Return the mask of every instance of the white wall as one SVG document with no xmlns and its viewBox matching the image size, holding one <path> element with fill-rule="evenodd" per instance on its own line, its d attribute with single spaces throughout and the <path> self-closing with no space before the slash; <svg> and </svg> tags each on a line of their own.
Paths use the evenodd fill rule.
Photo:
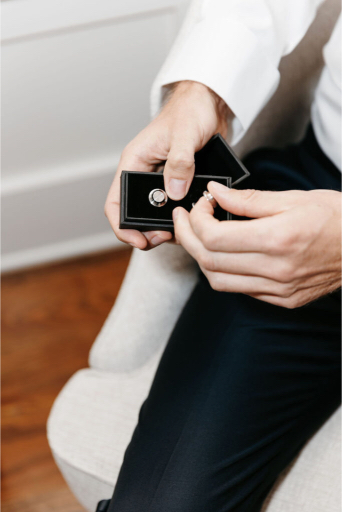
<svg viewBox="0 0 342 512">
<path fill-rule="evenodd" d="M 180 25 L 186 0 L 12 0 L 2 3 L 2 234 L 2 268 L 7 270 L 119 245 L 103 214 L 103 204 L 123 147 L 149 121 L 149 93 L 151 84 L 167 53 Z"/>
</svg>

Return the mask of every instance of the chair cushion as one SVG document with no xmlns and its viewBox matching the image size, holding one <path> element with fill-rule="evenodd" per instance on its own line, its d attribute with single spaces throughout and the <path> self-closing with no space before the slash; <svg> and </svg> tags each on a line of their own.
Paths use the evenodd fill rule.
<svg viewBox="0 0 342 512">
<path fill-rule="evenodd" d="M 135 249 L 122 286 L 114 306 L 92 347 L 89 358 L 90 366 L 105 371 L 118 372 L 134 370 L 147 362 L 156 352 L 165 346 L 180 313 L 198 279 L 198 268 L 194 261 L 180 245 L 164 244 L 152 250 L 146 252 Z"/>
<path fill-rule="evenodd" d="M 113 373 L 92 369 L 83 369 L 76 373 L 67 383 L 53 405 L 48 422 L 48 439 L 57 463 L 66 480 L 74 493 L 87 510 L 94 511 L 98 500 L 110 497 L 123 459 L 125 449 L 130 440 L 137 420 L 140 406 L 147 395 L 161 354 L 159 352 L 142 367 L 130 372 Z M 278 481 L 262 512 L 340 512 L 340 411 L 337 411 L 308 443 L 292 466 L 285 471 Z"/>
</svg>

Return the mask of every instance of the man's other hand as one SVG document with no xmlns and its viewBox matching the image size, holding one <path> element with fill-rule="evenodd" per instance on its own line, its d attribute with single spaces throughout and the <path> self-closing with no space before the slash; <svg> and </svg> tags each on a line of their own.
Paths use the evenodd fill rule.
<svg viewBox="0 0 342 512">
<path fill-rule="evenodd" d="M 208 279 L 213 289 L 220 291 L 243 293 L 273 304 L 288 308 L 296 308 L 312 301 L 341 287 L 341 193 L 329 190 L 270 192 L 251 190 L 233 190 L 214 182 L 209 182 L 208 189 L 222 208 L 234 214 L 250 218 L 252 220 L 228 221 L 218 221 L 213 216 L 214 211 L 212 206 L 205 198 L 201 198 L 189 213 L 182 208 L 175 208 L 174 213 L 175 233 L 176 239 L 197 261 L 201 269 Z"/>
</svg>

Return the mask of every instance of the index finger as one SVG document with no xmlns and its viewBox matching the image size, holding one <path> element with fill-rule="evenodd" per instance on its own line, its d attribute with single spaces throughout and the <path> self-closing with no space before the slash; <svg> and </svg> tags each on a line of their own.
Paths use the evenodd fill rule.
<svg viewBox="0 0 342 512">
<path fill-rule="evenodd" d="M 226 221 L 220 221 L 213 217 L 214 210 L 209 202 L 203 196 L 196 204 L 190 213 L 190 223 L 193 230 L 196 235 L 202 242 L 204 246 L 213 251 L 232 252 L 266 252 L 268 242 L 275 217 L 247 220 L 242 220 L 236 221 L 232 220 Z"/>
<path fill-rule="evenodd" d="M 136 158 L 131 158 L 127 157 L 123 154 L 119 162 L 118 167 L 108 193 L 105 206 L 105 212 L 111 226 L 115 234 L 119 240 L 130 244 L 141 249 L 145 249 L 148 243 L 146 237 L 141 233 L 136 230 L 123 230 L 119 228 L 120 218 L 120 178 L 122 170 L 127 169 L 132 170 L 137 168 L 138 162 Z"/>
<path fill-rule="evenodd" d="M 120 178 L 122 171 L 126 169 L 132 171 L 151 172 L 155 169 L 152 163 L 144 161 L 135 155 L 130 154 L 126 155 L 124 150 L 115 175 L 107 196 L 105 210 L 109 222 L 114 232 L 118 239 L 140 249 L 146 249 L 150 246 L 156 245 L 151 240 L 156 240 L 155 236 L 159 236 L 158 245 L 162 240 L 167 241 L 172 237 L 170 233 L 166 232 L 151 232 L 144 234 L 136 230 L 130 229 L 119 229 L 120 217 Z"/>
</svg>

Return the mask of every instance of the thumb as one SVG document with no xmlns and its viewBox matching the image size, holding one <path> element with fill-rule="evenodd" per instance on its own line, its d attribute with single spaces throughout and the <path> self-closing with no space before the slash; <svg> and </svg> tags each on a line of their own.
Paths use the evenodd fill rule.
<svg viewBox="0 0 342 512">
<path fill-rule="evenodd" d="M 230 189 L 223 185 L 213 181 L 208 184 L 208 190 L 214 197 L 222 208 L 235 215 L 251 218 L 258 218 L 275 215 L 284 212 L 296 204 L 297 197 L 293 197 L 289 191 L 279 192 L 262 191 L 249 189 L 245 190 Z"/>
<path fill-rule="evenodd" d="M 181 141 L 175 141 L 171 146 L 164 169 L 164 180 L 166 192 L 169 197 L 174 200 L 180 200 L 187 194 L 193 178 L 195 169 L 194 160 L 195 147 L 194 143 L 189 142 L 187 143 L 183 140 Z"/>
</svg>

